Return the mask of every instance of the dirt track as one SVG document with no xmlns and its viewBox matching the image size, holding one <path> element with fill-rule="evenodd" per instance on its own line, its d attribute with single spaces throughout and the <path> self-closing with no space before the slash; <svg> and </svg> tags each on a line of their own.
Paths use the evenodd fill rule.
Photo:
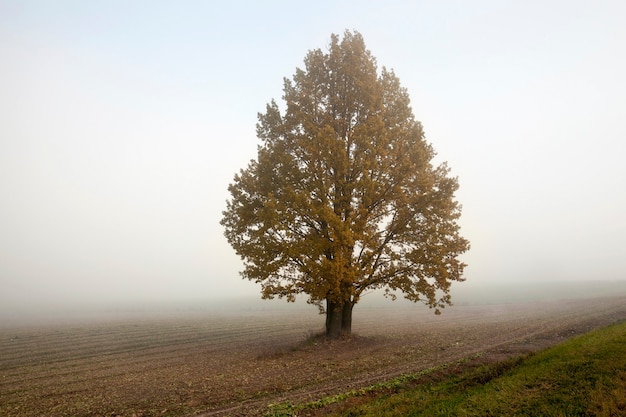
<svg viewBox="0 0 626 417">
<path fill-rule="evenodd" d="M 323 318 L 309 311 L 275 313 L 261 312 L 236 316 L 219 316 L 202 314 L 155 317 L 96 324 L 9 328 L 0 329 L 0 415 L 13 416 L 42 415 L 126 415 L 130 416 L 169 415 L 221 416 L 262 414 L 268 403 L 305 401 L 375 383 L 405 373 L 414 372 L 479 353 L 488 358 L 497 359 L 546 347 L 580 333 L 626 319 L 626 296 L 612 298 L 485 306 L 457 306 L 445 310 L 443 315 L 435 316 L 425 309 L 390 306 L 355 310 L 354 338 L 330 342 L 308 338 L 322 324 Z"/>
</svg>

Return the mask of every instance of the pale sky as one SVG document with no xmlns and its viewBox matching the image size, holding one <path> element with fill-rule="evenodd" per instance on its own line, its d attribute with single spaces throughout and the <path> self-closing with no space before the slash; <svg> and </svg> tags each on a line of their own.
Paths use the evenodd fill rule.
<svg viewBox="0 0 626 417">
<path fill-rule="evenodd" d="M 0 0 L 0 305 L 78 304 L 193 299 L 259 294 L 259 287 L 238 277 L 243 265 L 226 241 L 219 223 L 233 175 L 256 155 L 255 117 L 272 98 L 281 99 L 283 77 L 291 77 L 310 49 L 327 47 L 331 34 L 357 29 L 380 66 L 392 67 L 412 99 L 413 110 L 442 161 L 447 160 L 461 187 L 456 197 L 463 204 L 462 233 L 473 246 L 463 258 L 468 264 L 464 286 L 491 282 L 557 280 L 626 280 L 626 77 L 626 1 L 604 1 L 355 1 L 58 1 Z"/>
</svg>

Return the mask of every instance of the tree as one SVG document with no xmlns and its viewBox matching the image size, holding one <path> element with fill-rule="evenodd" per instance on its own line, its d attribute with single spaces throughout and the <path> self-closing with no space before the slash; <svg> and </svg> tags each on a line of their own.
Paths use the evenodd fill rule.
<svg viewBox="0 0 626 417">
<path fill-rule="evenodd" d="M 257 135 L 262 143 L 258 148 L 258 157 L 236 175 L 229 189 L 231 196 L 221 221 L 228 241 L 244 262 L 243 277 L 261 284 L 263 298 L 283 297 L 292 302 L 298 294 L 308 294 L 308 302 L 317 305 L 326 315 L 326 335 L 332 339 L 351 331 L 353 308 L 365 291 L 384 288 L 386 295 L 395 300 L 397 290 L 411 301 L 425 303 L 439 315 L 439 309 L 451 304 L 450 287 L 452 281 L 463 281 L 462 273 L 465 266 L 457 257 L 469 249 L 469 242 L 459 235 L 460 206 L 453 197 L 458 185 L 445 163 L 433 167 L 434 149 L 425 141 L 421 123 L 415 120 L 408 95 L 393 72 L 383 68 L 380 72 L 360 33 L 345 31 L 343 38 L 332 34 L 328 53 L 318 49 L 309 51 L 304 61 L 305 69 L 298 68 L 292 80 L 284 78 L 283 110 L 273 99 L 258 116 Z"/>
</svg>

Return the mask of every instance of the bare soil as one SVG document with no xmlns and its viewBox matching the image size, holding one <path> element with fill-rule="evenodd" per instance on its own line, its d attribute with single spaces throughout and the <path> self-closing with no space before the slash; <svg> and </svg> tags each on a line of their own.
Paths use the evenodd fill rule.
<svg viewBox="0 0 626 417">
<path fill-rule="evenodd" d="M 352 337 L 330 342 L 314 336 L 323 324 L 323 317 L 312 310 L 254 311 L 239 315 L 204 312 L 167 314 L 104 321 L 35 326 L 0 327 L 0 416 L 227 416 L 262 415 L 270 404 L 282 402 L 306 402 L 471 356 L 480 353 L 484 359 L 493 361 L 545 348 L 578 334 L 626 319 L 626 296 L 612 297 L 498 305 L 466 305 L 447 308 L 440 317 L 423 308 L 389 305 L 383 307 L 355 308 Z"/>
</svg>

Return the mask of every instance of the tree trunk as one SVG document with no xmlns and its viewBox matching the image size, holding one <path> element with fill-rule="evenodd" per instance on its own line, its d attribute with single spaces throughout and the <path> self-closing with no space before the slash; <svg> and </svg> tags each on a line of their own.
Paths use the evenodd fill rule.
<svg viewBox="0 0 626 417">
<path fill-rule="evenodd" d="M 333 317 L 334 311 L 334 305 L 327 298 L 326 300 L 326 309 L 325 307 L 326 314 L 325 327 L 326 331 L 326 335 L 328 335 L 330 331 L 330 328 Z"/>
<path fill-rule="evenodd" d="M 326 300 L 326 336 L 331 339 L 335 339 L 339 337 L 343 334 L 351 334 L 352 314 L 354 304 L 349 302 L 342 305 Z"/>
<path fill-rule="evenodd" d="M 342 319 L 341 330 L 343 334 L 351 334 L 352 314 L 354 303 L 349 302 L 344 304 L 342 310 Z"/>
<path fill-rule="evenodd" d="M 335 339 L 341 336 L 342 332 L 343 313 L 343 309 L 342 305 L 337 304 L 327 300 L 326 307 L 326 336 L 331 339 Z"/>
</svg>

